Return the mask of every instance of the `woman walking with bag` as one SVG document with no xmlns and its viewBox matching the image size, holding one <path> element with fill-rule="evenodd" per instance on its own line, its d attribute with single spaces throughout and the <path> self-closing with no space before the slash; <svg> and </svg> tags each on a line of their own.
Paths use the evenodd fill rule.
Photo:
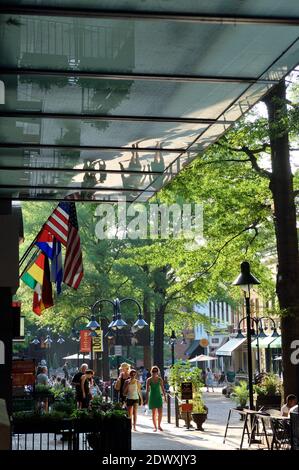
<svg viewBox="0 0 299 470">
<path fill-rule="evenodd" d="M 130 373 L 129 375 L 130 369 L 130 365 L 126 363 L 122 363 L 119 368 L 120 372 L 119 376 L 114 386 L 115 390 L 119 392 L 119 400 L 122 404 L 123 403 L 125 402 L 124 387 L 126 380 L 130 379 Z"/>
<path fill-rule="evenodd" d="M 146 403 L 148 402 L 149 409 L 153 410 L 152 411 L 152 417 L 154 428 L 154 432 L 158 431 L 157 430 L 157 411 L 158 413 L 158 430 L 163 431 L 161 426 L 163 406 L 162 393 L 166 402 L 166 394 L 163 381 L 160 375 L 160 371 L 157 366 L 153 366 L 151 370 L 151 377 L 148 378 L 146 384 Z"/>
<path fill-rule="evenodd" d="M 131 419 L 131 426 L 132 424 L 132 417 L 133 419 L 133 430 L 136 431 L 137 415 L 138 407 L 140 403 L 142 406 L 141 383 L 136 379 L 136 370 L 131 368 L 130 373 L 130 378 L 126 381 L 123 392 L 126 397 L 126 403 L 129 416 Z"/>
</svg>

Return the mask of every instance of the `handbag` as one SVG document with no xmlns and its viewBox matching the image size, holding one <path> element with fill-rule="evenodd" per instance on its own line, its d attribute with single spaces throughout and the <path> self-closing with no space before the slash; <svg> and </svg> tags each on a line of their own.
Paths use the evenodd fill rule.
<svg viewBox="0 0 299 470">
<path fill-rule="evenodd" d="M 117 380 L 114 385 L 114 389 L 117 391 L 120 391 L 121 387 L 121 379 L 117 379 Z"/>
</svg>

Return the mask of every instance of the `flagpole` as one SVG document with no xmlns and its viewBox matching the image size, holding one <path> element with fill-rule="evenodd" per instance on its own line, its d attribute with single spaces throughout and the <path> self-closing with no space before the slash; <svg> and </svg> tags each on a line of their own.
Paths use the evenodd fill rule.
<svg viewBox="0 0 299 470">
<path fill-rule="evenodd" d="M 43 230 L 45 225 L 47 222 L 49 218 L 47 220 L 42 226 L 40 230 L 34 239 L 26 250 L 24 254 L 22 256 L 19 262 L 19 267 L 21 267 L 28 255 L 32 249 L 34 245 L 38 238 L 38 237 Z M 53 212 L 57 209 L 58 205 L 57 205 Z"/>
<path fill-rule="evenodd" d="M 40 250 L 37 246 L 36 249 L 36 250 L 31 257 L 29 261 L 26 265 L 26 266 L 23 270 L 21 274 L 20 273 L 19 278 L 21 278 L 25 272 L 26 272 L 30 265 L 33 261 L 36 256 Z"/>
<path fill-rule="evenodd" d="M 29 246 L 26 250 L 24 254 L 22 256 L 19 262 L 19 267 L 21 267 L 24 262 L 32 249 L 33 248 L 36 241 L 40 232 L 39 232 Z"/>
</svg>

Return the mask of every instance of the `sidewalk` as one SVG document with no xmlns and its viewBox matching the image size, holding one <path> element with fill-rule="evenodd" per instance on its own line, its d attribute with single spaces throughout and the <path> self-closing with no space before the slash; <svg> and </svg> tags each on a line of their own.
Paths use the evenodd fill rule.
<svg viewBox="0 0 299 470">
<path fill-rule="evenodd" d="M 207 421 L 203 424 L 204 432 L 197 431 L 194 426 L 193 430 L 187 430 L 184 426 L 184 421 L 180 420 L 180 427 L 176 428 L 174 422 L 174 410 L 172 410 L 172 424 L 167 423 L 166 405 L 164 405 L 164 413 L 162 423 L 163 432 L 153 432 L 153 428 L 151 415 L 145 415 L 142 408 L 140 409 L 137 424 L 137 431 L 132 433 L 132 450 L 139 450 L 233 450 L 237 449 L 240 441 L 241 431 L 242 424 L 237 416 L 232 422 L 234 426 L 240 426 L 240 430 L 236 429 L 229 430 L 227 442 L 223 445 L 223 439 L 228 412 L 235 405 L 232 401 L 224 397 L 221 392 L 222 388 L 215 388 L 215 392 L 203 392 L 203 396 L 205 403 L 209 409 Z"/>
</svg>

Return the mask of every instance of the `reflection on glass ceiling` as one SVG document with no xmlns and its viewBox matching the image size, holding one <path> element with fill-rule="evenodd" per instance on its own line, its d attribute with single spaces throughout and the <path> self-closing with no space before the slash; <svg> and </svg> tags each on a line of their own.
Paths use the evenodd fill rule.
<svg viewBox="0 0 299 470">
<path fill-rule="evenodd" d="M 299 2 L 295 0 L 230 0 L 226 1 L 166 0 L 112 0 L 100 1 L 90 0 L 0 1 L 0 78 L 5 88 L 5 98 L 0 106 L 0 197 L 26 199 L 62 199 L 73 194 L 79 200 L 112 201 L 125 197 L 127 201 L 146 200 L 174 177 L 187 164 L 221 135 L 299 62 L 298 32 L 299 18 Z"/>
</svg>

